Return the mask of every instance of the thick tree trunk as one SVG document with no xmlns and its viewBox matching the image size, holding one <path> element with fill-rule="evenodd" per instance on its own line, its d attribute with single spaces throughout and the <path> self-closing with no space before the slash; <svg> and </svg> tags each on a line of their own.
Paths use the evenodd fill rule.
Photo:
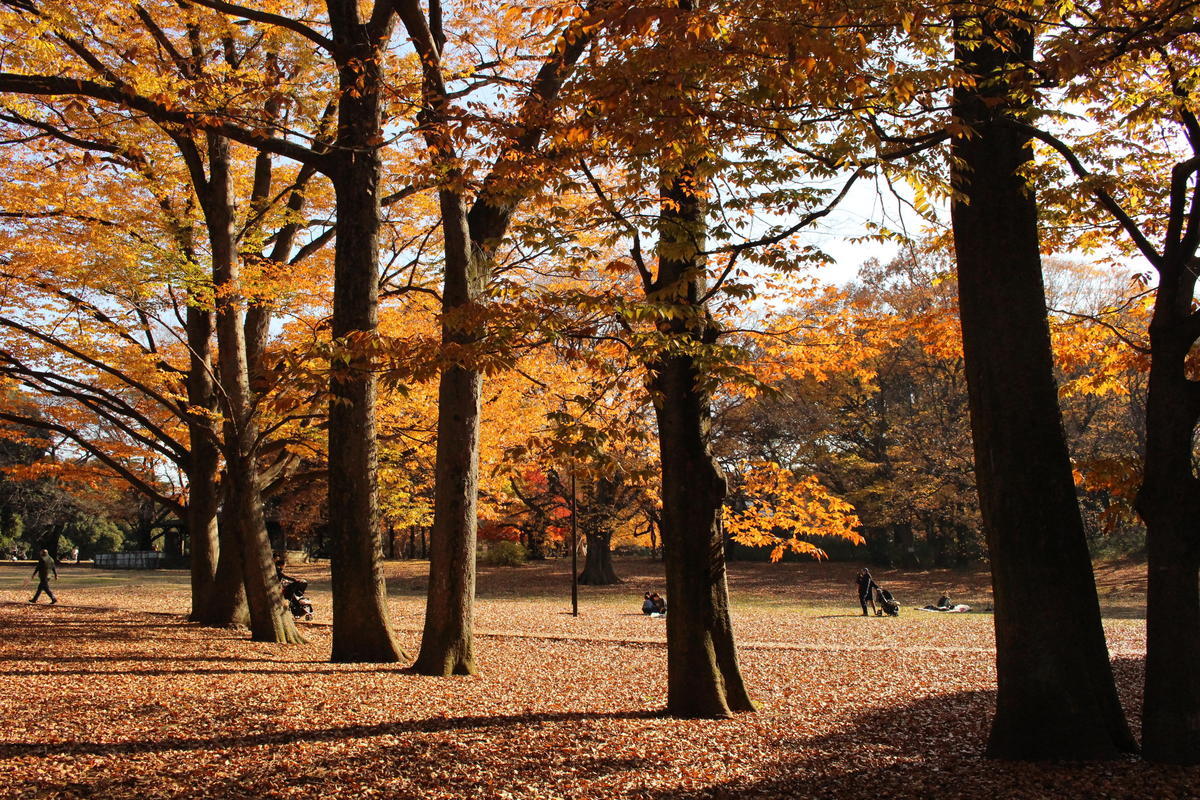
<svg viewBox="0 0 1200 800">
<path fill-rule="evenodd" d="M 219 548 L 215 579 L 215 595 L 213 613 L 213 624 L 224 626 L 249 626 L 250 618 L 243 576 L 241 542 L 238 532 L 234 505 L 230 500 L 226 490 L 223 510 L 219 516 L 218 530 Z"/>
<path fill-rule="evenodd" d="M 959 21 L 958 58 L 977 81 L 977 88 L 959 88 L 954 97 L 956 115 L 976 133 L 954 139 L 955 187 L 963 195 L 952 204 L 964 351 L 980 504 L 993 572 L 998 683 L 997 710 L 987 748 L 990 756 L 1014 759 L 1090 759 L 1111 757 L 1136 749 L 1116 693 L 1057 400 L 1041 272 L 1035 198 L 1021 174 L 1033 156 L 1027 138 L 1003 122 L 1003 116 L 1023 111 L 1012 85 L 1024 79 L 1021 65 L 1032 57 L 1033 37 L 1029 32 L 1009 25 L 1002 32 L 1016 43 L 1016 51 L 1004 52 L 990 42 L 963 42 L 965 26 Z M 996 34 L 995 25 L 977 20 L 989 34 Z"/>
<path fill-rule="evenodd" d="M 726 490 L 725 478 L 709 452 L 704 434 L 708 424 L 707 400 L 696 387 L 698 372 L 691 358 L 679 357 L 655 366 L 653 383 L 661 449 L 663 513 L 661 527 L 669 611 L 667 616 L 668 650 L 668 714 L 684 717 L 719 717 L 754 709 L 741 677 L 729 614 L 723 538 L 718 521 Z"/>
<path fill-rule="evenodd" d="M 468 351 L 479 335 L 476 324 L 464 318 L 482 298 L 495 248 L 506 235 L 514 208 L 538 184 L 516 157 L 535 155 L 562 84 L 596 32 L 594 27 L 571 26 L 534 77 L 520 115 L 519 132 L 498 156 L 475 199 L 468 216 L 460 155 L 450 133 L 458 112 L 450 102 L 440 56 L 445 40 L 440 11 L 411 0 L 393 0 L 392 6 L 404 24 L 420 58 L 422 71 L 422 106 L 419 116 L 435 169 L 443 181 L 439 196 L 445 251 L 442 332 L 446 352 Z M 479 409 L 482 374 L 465 359 L 455 358 L 443 367 L 440 386 L 434 522 L 431 546 L 429 596 L 421 649 L 414 667 L 417 672 L 436 675 L 474 672 L 472 638 L 475 565 Z"/>
<path fill-rule="evenodd" d="M 240 543 L 242 574 L 252 639 L 256 641 L 284 643 L 303 643 L 305 640 L 298 631 L 282 594 L 282 589 L 276 576 L 270 545 L 262 513 L 261 499 L 257 490 L 257 472 L 242 472 L 254 467 L 254 458 L 241 457 L 231 460 L 227 458 L 226 474 L 230 484 L 227 500 L 231 505 L 229 517 Z"/>
<path fill-rule="evenodd" d="M 439 407 L 435 478 L 434 520 L 430 545 L 430 576 L 421 648 L 413 670 L 426 675 L 474 674 L 476 670 L 473 654 L 473 608 L 476 568 L 479 426 L 482 377 L 480 371 L 453 363 L 442 368 L 439 390 Z M 450 189 L 440 192 L 445 244 L 442 338 L 446 347 L 470 347 L 478 333 L 458 320 L 481 297 L 486 281 L 481 255 L 474 253 L 462 198 Z"/>
<path fill-rule="evenodd" d="M 578 578 L 578 582 L 583 585 L 614 585 L 624 582 L 616 575 L 612 560 L 611 543 L 612 531 L 607 529 L 600 529 L 584 533 L 587 545 L 585 565 Z"/>
<path fill-rule="evenodd" d="M 187 527 L 190 541 L 191 603 L 190 621 L 211 625 L 224 625 L 231 621 L 221 617 L 216 582 L 219 548 L 217 521 L 219 502 L 217 479 L 219 464 L 219 452 L 210 421 L 201 418 L 215 409 L 211 352 L 212 314 L 196 305 L 188 305 L 186 325 L 190 359 L 187 386 L 190 417 L 188 424 L 189 442 Z"/>
<path fill-rule="evenodd" d="M 1148 387 L 1144 476 L 1137 498 L 1137 508 L 1148 529 L 1147 655 L 1143 717 L 1143 751 L 1147 760 L 1190 765 L 1200 763 L 1200 624 L 1200 483 L 1193 470 L 1193 445 L 1200 409 L 1197 385 L 1187 379 L 1186 358 L 1194 340 L 1181 332 L 1178 322 L 1192 311 L 1189 301 L 1194 291 L 1195 278 L 1167 270 L 1162 275 L 1151 331 L 1151 368 Z M 1172 291 L 1182 277 L 1184 292 Z"/>
<path fill-rule="evenodd" d="M 413 667 L 419 674 L 434 675 L 472 674 L 476 672 L 473 654 L 473 604 L 475 591 L 477 526 L 476 503 L 478 488 L 478 446 L 481 381 L 479 372 L 458 367 L 448 367 L 443 371 L 439 393 L 438 443 L 435 470 L 435 517 L 429 545 L 430 573 L 425 621 L 420 652 Z"/>
<path fill-rule="evenodd" d="M 370 357 L 362 347 L 377 328 L 380 203 L 379 199 L 382 78 L 377 41 L 370 41 L 362 25 L 350 25 L 343 19 L 334 27 L 337 38 L 353 57 L 339 61 L 341 87 L 336 148 L 329 174 L 334 186 L 337 205 L 333 336 L 346 350 L 346 361 L 331 370 L 329 417 L 329 519 L 333 545 L 331 579 L 333 594 L 333 662 L 393 663 L 405 657 L 391 626 L 381 559 L 381 536 L 377 489 L 376 381 Z"/>
<path fill-rule="evenodd" d="M 229 514 L 241 546 L 242 572 L 250 615 L 251 636 L 254 640 L 287 643 L 303 642 L 285 603 L 274 570 L 269 539 L 263 518 L 256 457 L 258 431 L 253 408 L 240 307 L 239 266 L 234 229 L 234 202 L 228 139 L 212 134 L 208 136 L 209 184 L 201 189 L 202 203 L 209 232 L 216 311 L 218 358 L 220 366 L 220 398 L 224 410 L 223 443 L 227 487 L 226 500 L 231 506 Z"/>
<path fill-rule="evenodd" d="M 611 548 L 612 530 L 612 515 L 618 501 L 619 480 L 600 475 L 593 480 L 590 507 L 584 515 L 582 526 L 586 544 L 586 558 L 585 565 L 578 578 L 578 583 L 585 585 L 614 585 L 622 582 L 613 569 Z"/>
<path fill-rule="evenodd" d="M 741 676 L 728 608 L 723 534 L 719 522 L 726 491 L 726 479 L 710 453 L 707 439 L 711 420 L 709 399 L 700 382 L 703 377 L 694 355 L 667 355 L 648 365 L 660 440 L 663 506 L 661 528 L 667 582 L 668 684 L 667 712 L 680 717 L 720 717 L 754 709 Z M 687 170 L 664 190 L 665 200 L 660 220 L 660 245 L 657 299 L 674 303 L 682 312 L 660 323 L 660 330 L 671 342 L 667 350 L 713 343 L 718 332 L 701 300 L 705 291 L 704 216 L 702 200 L 695 195 L 693 175 Z"/>
</svg>

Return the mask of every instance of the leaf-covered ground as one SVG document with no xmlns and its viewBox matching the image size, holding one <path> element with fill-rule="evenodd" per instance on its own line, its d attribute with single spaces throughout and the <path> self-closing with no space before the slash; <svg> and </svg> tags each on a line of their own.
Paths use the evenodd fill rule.
<svg viewBox="0 0 1200 800">
<path fill-rule="evenodd" d="M 198 628 L 180 621 L 189 601 L 183 573 L 110 573 L 74 566 L 62 568 L 58 607 L 27 605 L 26 568 L 0 567 L 0 798 L 194 798 L 766 798 L 1196 798 L 1200 769 L 1152 767 L 1133 760 L 1097 765 L 1030 765 L 992 762 L 979 757 L 995 694 L 990 614 L 939 615 L 912 610 L 945 591 L 981 609 L 989 604 L 986 575 L 976 572 L 878 573 L 905 605 L 900 618 L 861 618 L 852 592 L 853 565 L 733 565 L 730 576 L 743 668 L 761 711 L 726 721 L 682 721 L 659 717 L 665 694 L 664 626 L 637 613 L 642 590 L 662 587 L 658 564 L 627 560 L 617 570 L 632 579 L 620 587 L 581 587 L 581 617 L 570 617 L 565 570 L 560 563 L 482 571 L 477 644 L 480 677 L 436 679 L 408 675 L 400 666 L 329 665 L 327 567 L 306 565 L 288 569 L 311 579 L 318 613 L 305 646 L 284 647 L 250 643 L 242 632 Z M 1138 568 L 1114 568 L 1100 574 L 1115 668 L 1135 726 L 1145 643 Z M 393 612 L 411 654 L 416 648 L 423 606 L 423 562 L 389 564 Z"/>
</svg>

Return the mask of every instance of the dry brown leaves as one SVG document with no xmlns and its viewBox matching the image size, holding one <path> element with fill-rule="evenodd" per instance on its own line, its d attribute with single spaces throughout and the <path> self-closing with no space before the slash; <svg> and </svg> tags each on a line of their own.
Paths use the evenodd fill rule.
<svg viewBox="0 0 1200 800">
<path fill-rule="evenodd" d="M 762 709 L 727 721 L 683 721 L 659 717 L 665 694 L 663 623 L 637 613 L 642 586 L 662 588 L 654 566 L 630 561 L 617 568 L 636 580 L 619 588 L 583 589 L 581 618 L 565 615 L 564 572 L 555 565 L 483 573 L 477 646 L 482 676 L 435 680 L 406 674 L 401 667 L 329 665 L 329 627 L 308 626 L 309 645 L 286 647 L 250 643 L 243 633 L 200 628 L 180 622 L 187 605 L 186 584 L 166 573 L 85 580 L 96 573 L 64 571 L 59 607 L 28 606 L 23 589 L 0 590 L 0 692 L 4 725 L 0 733 L 0 796 L 18 798 L 696 798 L 789 797 L 802 798 L 1176 798 L 1195 797 L 1200 770 L 1153 767 L 1133 760 L 1097 765 L 1026 765 L 986 761 L 980 757 L 995 690 L 990 615 L 928 615 L 909 610 L 950 587 L 965 601 L 986 605 L 986 578 L 976 574 L 878 575 L 906 605 L 899 619 L 858 617 L 847 565 L 734 565 L 731 577 L 744 672 Z M 1143 625 L 1139 619 L 1111 619 L 1108 626 L 1126 707 L 1135 710 L 1142 667 Z M 410 651 L 415 650 L 423 605 L 419 565 L 390 565 L 394 615 Z M 320 624 L 329 610 L 324 569 L 299 567 L 312 581 Z"/>
</svg>

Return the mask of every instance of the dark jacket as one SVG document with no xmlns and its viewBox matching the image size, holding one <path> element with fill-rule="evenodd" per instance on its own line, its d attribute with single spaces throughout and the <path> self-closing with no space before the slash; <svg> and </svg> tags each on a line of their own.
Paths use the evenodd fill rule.
<svg viewBox="0 0 1200 800">
<path fill-rule="evenodd" d="M 51 556 L 47 554 L 39 559 L 32 574 L 36 574 L 41 582 L 46 582 L 49 578 L 51 572 L 57 580 L 57 574 L 55 562 Z"/>
</svg>

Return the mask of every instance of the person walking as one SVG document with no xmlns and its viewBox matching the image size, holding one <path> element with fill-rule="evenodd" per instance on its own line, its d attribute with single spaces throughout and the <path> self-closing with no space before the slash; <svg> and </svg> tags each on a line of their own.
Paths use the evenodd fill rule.
<svg viewBox="0 0 1200 800">
<path fill-rule="evenodd" d="M 867 607 L 869 601 L 873 612 L 879 613 L 876 607 L 872 590 L 878 588 L 868 569 L 864 567 L 858 573 L 856 580 L 859 595 L 859 599 L 863 616 L 868 616 Z"/>
<path fill-rule="evenodd" d="M 50 604 L 57 604 L 57 599 L 51 590 L 49 584 L 50 575 L 53 574 L 54 579 L 58 579 L 55 562 L 46 549 L 42 549 L 31 577 L 36 574 L 40 580 L 34 595 L 28 602 L 36 603 L 43 590 L 50 599 Z"/>
</svg>

